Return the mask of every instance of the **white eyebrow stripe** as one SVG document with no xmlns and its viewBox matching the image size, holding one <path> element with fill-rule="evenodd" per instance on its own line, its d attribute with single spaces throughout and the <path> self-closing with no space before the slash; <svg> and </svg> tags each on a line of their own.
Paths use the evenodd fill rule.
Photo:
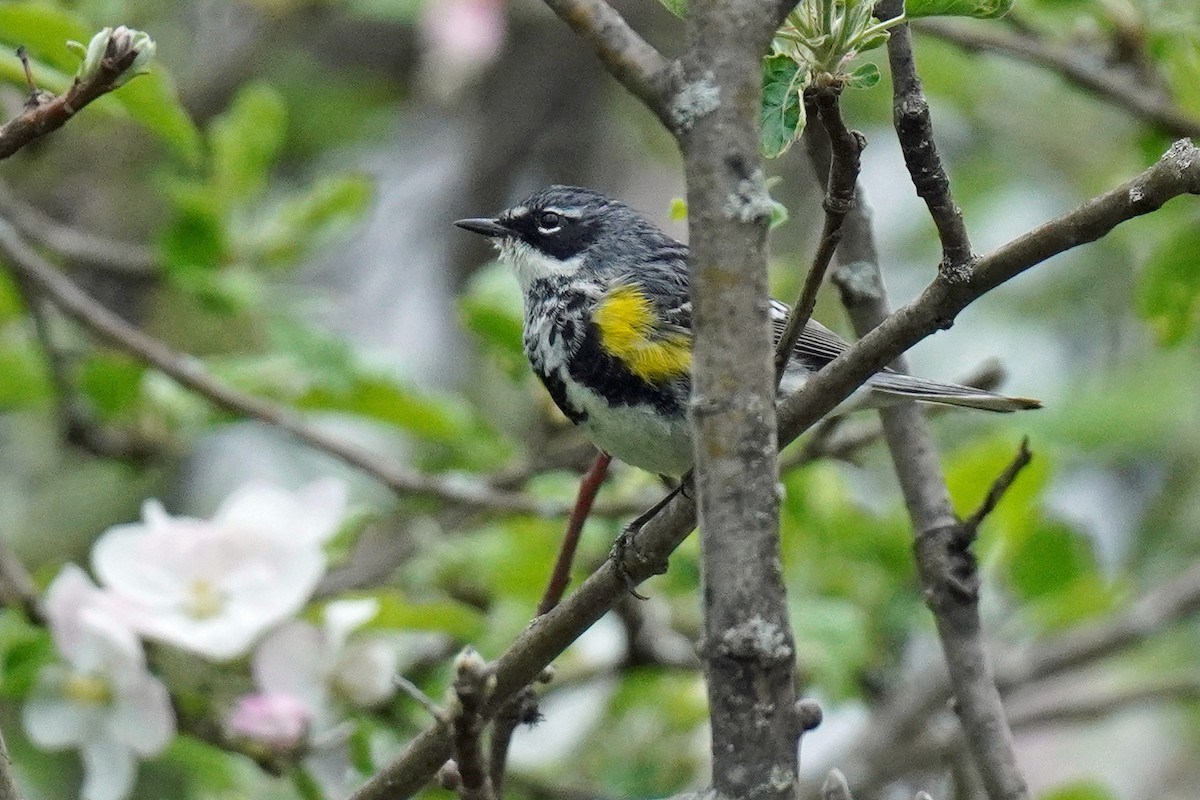
<svg viewBox="0 0 1200 800">
<path fill-rule="evenodd" d="M 583 213 L 577 209 L 565 210 L 557 207 L 549 206 L 544 209 L 544 211 L 558 214 L 559 215 L 571 219 L 579 219 Z"/>
</svg>

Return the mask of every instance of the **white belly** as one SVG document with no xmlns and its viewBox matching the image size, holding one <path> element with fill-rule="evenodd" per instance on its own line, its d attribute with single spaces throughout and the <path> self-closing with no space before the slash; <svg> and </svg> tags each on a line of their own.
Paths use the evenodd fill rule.
<svg viewBox="0 0 1200 800">
<path fill-rule="evenodd" d="M 691 467 L 693 459 L 688 425 L 684 417 L 666 418 L 646 406 L 610 406 L 602 402 L 596 394 L 587 388 L 571 382 L 567 384 L 566 390 L 572 404 L 586 411 L 587 419 L 580 424 L 593 442 L 604 451 L 629 464 L 661 475 L 680 476 Z"/>
</svg>

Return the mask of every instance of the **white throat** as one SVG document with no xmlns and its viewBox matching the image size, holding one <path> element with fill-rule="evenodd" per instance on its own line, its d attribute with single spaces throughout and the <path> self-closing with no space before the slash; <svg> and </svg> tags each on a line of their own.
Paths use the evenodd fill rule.
<svg viewBox="0 0 1200 800">
<path fill-rule="evenodd" d="M 528 290 L 534 281 L 545 278 L 571 276 L 582 266 L 583 254 L 578 255 L 566 260 L 560 260 L 546 255 L 528 244 L 513 237 L 507 237 L 498 241 L 497 246 L 501 260 L 511 265 L 523 290 Z"/>
</svg>

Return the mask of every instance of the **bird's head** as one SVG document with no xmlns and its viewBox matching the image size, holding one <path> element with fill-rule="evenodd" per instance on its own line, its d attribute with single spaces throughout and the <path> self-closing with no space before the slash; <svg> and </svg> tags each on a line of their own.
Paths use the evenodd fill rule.
<svg viewBox="0 0 1200 800">
<path fill-rule="evenodd" d="M 499 250 L 501 259 L 511 264 L 524 288 L 537 279 L 570 277 L 583 268 L 600 271 L 612 268 L 615 260 L 628 254 L 631 248 L 641 251 L 647 240 L 666 236 L 660 230 L 633 209 L 594 190 L 578 187 L 555 185 L 533 193 L 520 203 L 494 217 L 463 219 L 453 223 L 458 227 L 490 238 Z"/>
</svg>

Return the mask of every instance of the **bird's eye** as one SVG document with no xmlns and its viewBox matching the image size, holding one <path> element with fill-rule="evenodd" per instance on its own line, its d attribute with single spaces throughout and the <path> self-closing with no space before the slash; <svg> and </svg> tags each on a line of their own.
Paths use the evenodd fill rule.
<svg viewBox="0 0 1200 800">
<path fill-rule="evenodd" d="M 543 233 L 553 233 L 562 227 L 562 215 L 552 211 L 547 211 L 540 213 L 537 219 L 538 229 Z"/>
</svg>

